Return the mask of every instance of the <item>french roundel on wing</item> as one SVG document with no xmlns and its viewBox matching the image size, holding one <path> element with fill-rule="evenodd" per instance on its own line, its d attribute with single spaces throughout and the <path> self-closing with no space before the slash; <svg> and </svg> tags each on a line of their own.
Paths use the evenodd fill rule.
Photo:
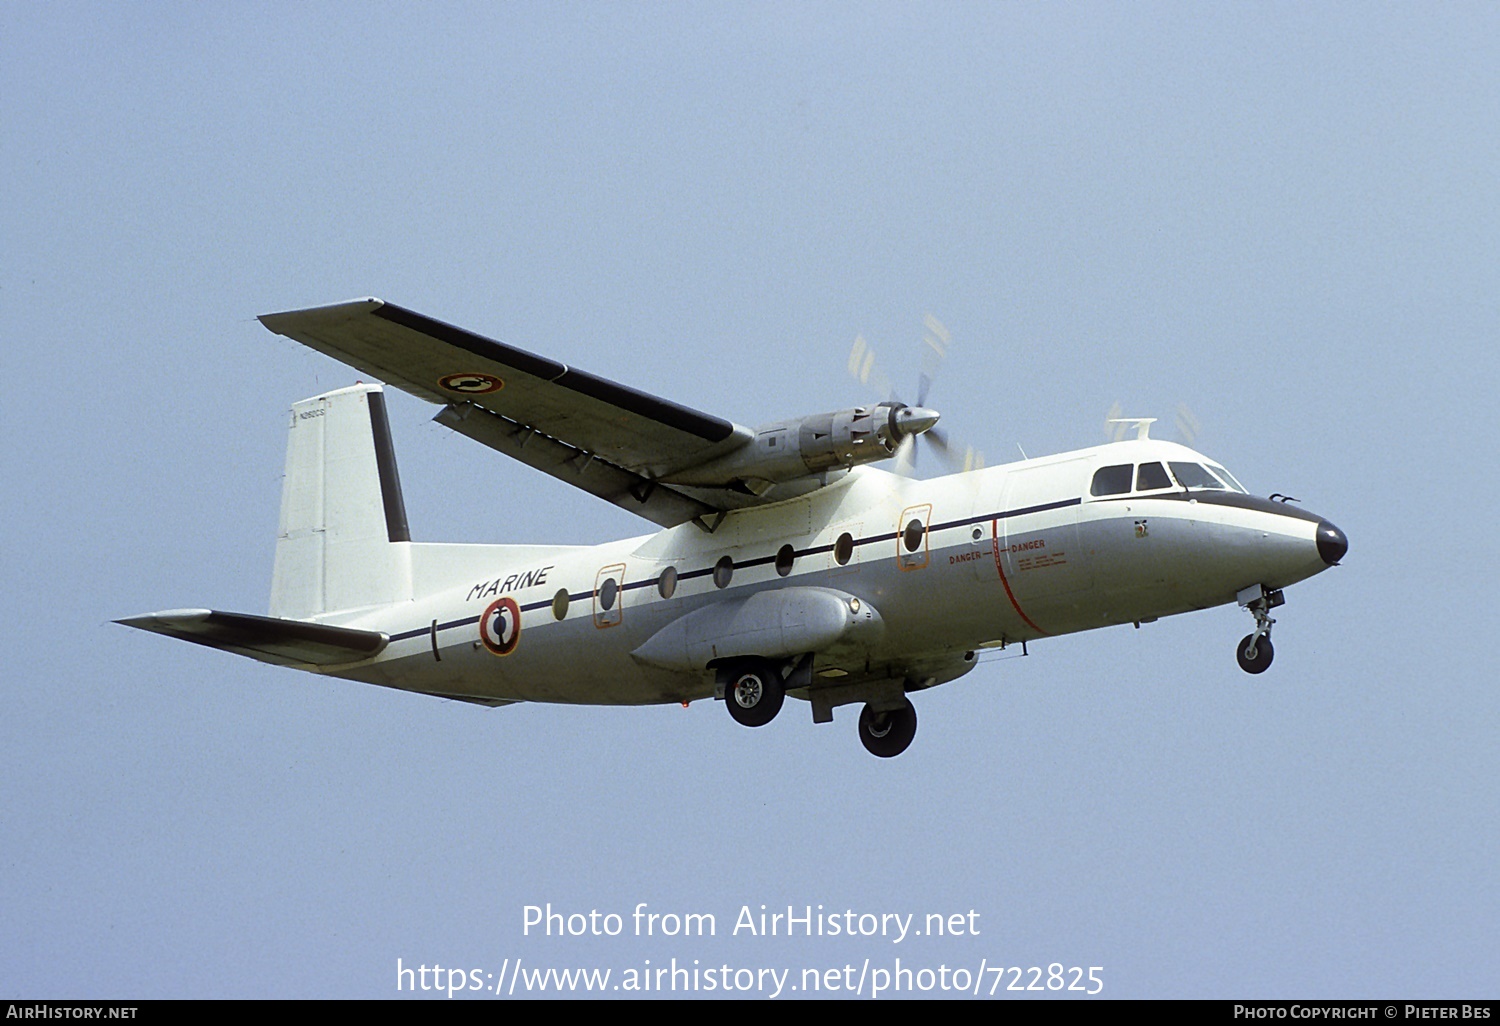
<svg viewBox="0 0 1500 1026">
<path fill-rule="evenodd" d="M 504 387 L 504 381 L 492 375 L 474 372 L 466 372 L 447 375 L 439 379 L 438 384 L 447 391 L 463 394 L 483 394 L 497 391 Z"/>
<path fill-rule="evenodd" d="M 492 653 L 499 656 L 509 655 L 516 649 L 521 631 L 521 620 L 519 607 L 512 597 L 503 597 L 491 603 L 480 618 L 479 631 L 482 644 Z"/>
</svg>

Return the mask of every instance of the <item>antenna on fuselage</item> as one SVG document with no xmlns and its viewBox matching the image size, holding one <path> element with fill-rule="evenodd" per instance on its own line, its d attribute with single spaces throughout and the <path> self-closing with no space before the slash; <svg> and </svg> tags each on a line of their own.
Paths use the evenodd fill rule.
<svg viewBox="0 0 1500 1026">
<path fill-rule="evenodd" d="M 1195 446 L 1197 439 L 1203 428 L 1203 424 L 1186 404 L 1181 402 L 1176 405 L 1173 420 L 1175 428 L 1174 440 L 1189 447 Z M 1121 419 L 1124 409 L 1117 399 L 1104 414 L 1104 436 L 1107 442 L 1124 441 L 1129 424 L 1138 422 L 1133 418 Z"/>
<path fill-rule="evenodd" d="M 1113 417 L 1108 419 L 1107 423 L 1123 425 L 1117 432 L 1115 440 L 1119 440 L 1125 429 L 1124 426 L 1135 425 L 1137 431 L 1136 440 L 1147 440 L 1150 425 L 1155 422 L 1157 418 L 1133 418 Z"/>
</svg>

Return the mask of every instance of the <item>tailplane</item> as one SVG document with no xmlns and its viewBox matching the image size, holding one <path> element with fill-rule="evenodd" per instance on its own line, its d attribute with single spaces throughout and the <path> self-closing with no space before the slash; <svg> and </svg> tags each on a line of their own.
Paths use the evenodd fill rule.
<svg viewBox="0 0 1500 1026">
<path fill-rule="evenodd" d="M 378 655 L 388 644 L 390 638 L 383 633 L 237 613 L 203 609 L 186 609 L 160 612 L 114 621 L 121 624 L 242 655 L 275 665 L 294 666 L 309 669 L 362 661 Z"/>
</svg>

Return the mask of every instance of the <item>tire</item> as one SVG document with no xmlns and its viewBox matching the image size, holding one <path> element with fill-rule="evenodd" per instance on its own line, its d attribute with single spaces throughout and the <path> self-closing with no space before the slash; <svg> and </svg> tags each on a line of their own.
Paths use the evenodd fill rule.
<svg viewBox="0 0 1500 1026">
<path fill-rule="evenodd" d="M 1268 636 L 1264 636 L 1255 642 L 1255 654 L 1253 658 L 1247 656 L 1247 651 L 1254 637 L 1253 633 L 1241 640 L 1236 651 L 1237 660 L 1241 669 L 1248 673 L 1257 674 L 1265 671 L 1271 664 L 1274 657 L 1274 649 Z"/>
<path fill-rule="evenodd" d="M 916 712 L 909 700 L 903 700 L 903 708 L 876 713 L 868 704 L 862 709 L 859 721 L 859 737 L 865 748 L 876 757 L 887 758 L 899 755 L 909 747 L 915 735 L 917 724 Z"/>
<path fill-rule="evenodd" d="M 773 664 L 762 659 L 739 669 L 726 684 L 724 700 L 732 718 L 742 725 L 752 727 L 764 726 L 773 720 L 784 703 L 785 693 L 782 681 Z"/>
</svg>

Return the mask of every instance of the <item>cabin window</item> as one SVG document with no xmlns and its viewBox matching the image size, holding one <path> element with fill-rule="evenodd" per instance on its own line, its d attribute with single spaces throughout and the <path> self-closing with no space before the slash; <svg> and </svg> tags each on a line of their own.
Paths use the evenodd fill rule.
<svg viewBox="0 0 1500 1026">
<path fill-rule="evenodd" d="M 612 609 L 618 596 L 619 587 L 618 582 L 611 576 L 605 580 L 599 589 L 599 600 L 601 608 L 606 611 Z"/>
<path fill-rule="evenodd" d="M 716 587 L 722 589 L 728 586 L 732 578 L 734 567 L 732 558 L 726 555 L 716 562 L 713 572 L 713 580 Z"/>
<path fill-rule="evenodd" d="M 678 579 L 678 573 L 674 566 L 668 566 L 660 573 L 657 584 L 658 592 L 663 599 L 670 599 L 675 592 Z"/>
<path fill-rule="evenodd" d="M 903 544 L 908 552 L 915 552 L 921 545 L 924 532 L 924 525 L 919 519 L 912 519 L 906 526 L 903 532 Z"/>
<path fill-rule="evenodd" d="M 1224 490 L 1225 486 L 1205 468 L 1199 464 L 1183 462 L 1171 462 L 1170 466 L 1173 474 L 1184 488 L 1191 489 L 1195 488 L 1206 489 Z"/>
<path fill-rule="evenodd" d="M 841 566 L 848 564 L 852 557 L 854 550 L 854 541 L 850 533 L 846 532 L 840 535 L 836 541 L 833 550 L 836 563 Z"/>
<path fill-rule="evenodd" d="M 779 576 L 785 577 L 791 572 L 795 558 L 794 548 L 789 544 L 785 544 L 778 551 L 775 561 L 775 568 Z"/>
<path fill-rule="evenodd" d="M 1094 496 L 1105 496 L 1130 493 L 1135 468 L 1131 463 L 1100 468 L 1093 477 L 1090 494 Z"/>
<path fill-rule="evenodd" d="M 1137 474 L 1136 491 L 1147 491 L 1168 488 L 1172 487 L 1172 482 L 1163 466 L 1160 462 L 1140 464 Z"/>
<path fill-rule="evenodd" d="M 555 619 L 561 621 L 566 617 L 569 606 L 569 594 L 566 588 L 562 588 L 556 593 L 552 602 L 552 611 Z"/>
</svg>

